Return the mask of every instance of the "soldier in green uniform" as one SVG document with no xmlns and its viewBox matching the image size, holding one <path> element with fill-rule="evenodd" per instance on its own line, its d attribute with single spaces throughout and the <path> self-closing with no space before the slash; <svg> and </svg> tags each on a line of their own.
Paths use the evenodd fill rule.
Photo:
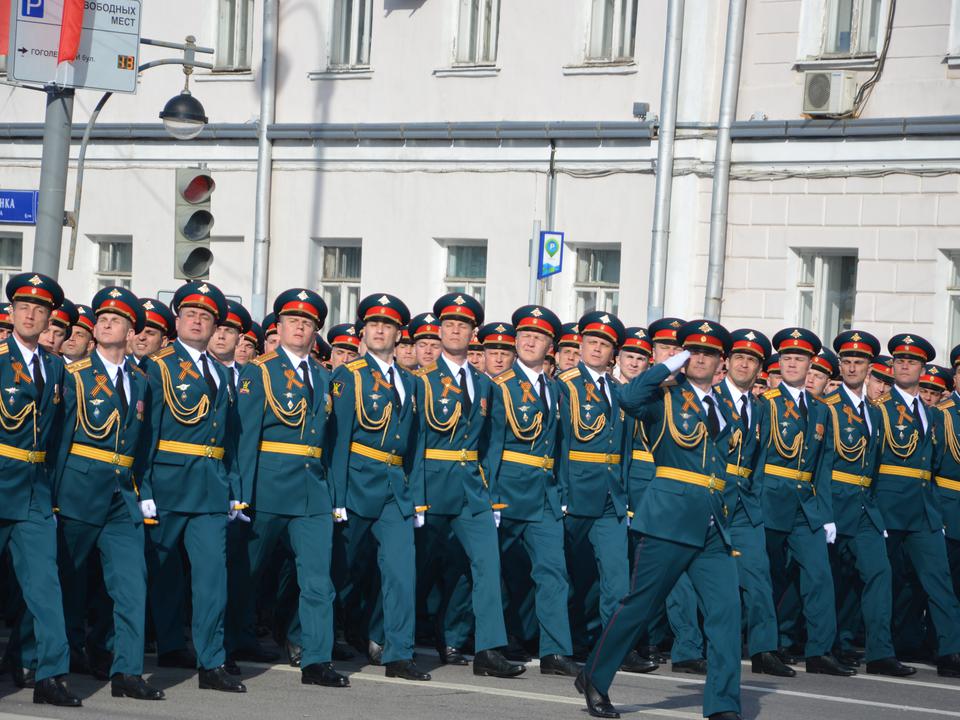
<svg viewBox="0 0 960 720">
<path fill-rule="evenodd" d="M 483 308 L 475 298 L 463 293 L 447 293 L 434 303 L 433 314 L 438 320 L 442 351 L 437 360 L 421 368 L 415 383 L 417 404 L 420 409 L 419 441 L 413 472 L 423 485 L 428 512 L 420 537 L 428 537 L 427 546 L 434 559 L 426 571 L 436 570 L 442 594 L 438 622 L 442 636 L 438 643 L 443 664 L 464 665 L 468 663 L 461 650 L 470 635 L 470 596 L 476 628 L 473 674 L 512 678 L 526 671 L 524 666 L 508 662 L 497 649 L 507 644 L 502 605 L 500 563 L 497 535 L 487 482 L 479 463 L 480 442 L 488 421 L 492 383 L 468 363 L 467 350 L 475 328 L 483 322 Z"/>
<path fill-rule="evenodd" d="M 512 366 L 516 358 L 515 335 L 515 327 L 509 323 L 493 322 L 483 325 L 478 331 L 477 338 L 483 347 L 485 372 L 489 378 L 493 378 L 506 371 Z"/>
<path fill-rule="evenodd" d="M 264 316 L 262 324 L 264 339 L 262 345 L 262 353 L 266 353 L 275 350 L 279 345 L 279 339 L 277 333 L 277 325 L 275 315 L 271 312 Z"/>
<path fill-rule="evenodd" d="M 309 356 L 309 349 L 328 312 L 322 297 L 311 290 L 296 288 L 280 293 L 274 303 L 280 341 L 279 349 L 264 355 L 245 368 L 238 387 L 238 409 L 240 420 L 237 462 L 241 479 L 241 501 L 253 509 L 245 561 L 231 571 L 231 618 L 253 625 L 253 593 L 267 564 L 281 539 L 285 539 L 294 553 L 299 591 L 299 618 L 302 628 L 301 683 L 346 688 L 350 681 L 334 670 L 330 659 L 333 643 L 333 587 L 330 575 L 333 500 L 322 459 L 330 410 L 329 373 Z"/>
<path fill-rule="evenodd" d="M 149 432 L 144 424 L 152 401 L 145 374 L 125 357 L 128 341 L 143 328 L 144 314 L 137 297 L 122 287 L 105 287 L 94 296 L 91 308 L 97 319 L 94 334 L 99 345 L 91 357 L 70 364 L 64 390 L 64 428 L 55 465 L 55 495 L 60 517 L 60 567 L 66 601 L 64 610 L 71 645 L 76 652 L 83 654 L 87 561 L 96 550 L 103 567 L 103 578 L 113 605 L 113 659 L 109 672 L 113 696 L 147 700 L 162 700 L 165 693 L 143 681 L 144 626 L 147 579 L 144 552 L 144 530 L 135 477 L 143 470 L 135 464 L 148 453 Z"/>
<path fill-rule="evenodd" d="M 39 341 L 39 345 L 49 352 L 58 356 L 62 355 L 61 349 L 64 342 L 69 336 L 73 325 L 77 322 L 78 316 L 77 306 L 70 300 L 64 297 L 62 305 L 52 311 L 47 328 L 41 336 Z"/>
<path fill-rule="evenodd" d="M 485 373 L 485 368 L 484 347 L 482 343 L 479 339 L 476 329 L 470 342 L 467 355 L 469 363 L 481 374 Z"/>
<path fill-rule="evenodd" d="M 817 356 L 812 359 L 805 383 L 806 390 L 816 397 L 822 397 L 830 393 L 829 382 L 839 374 L 839 358 L 831 351 L 825 348 Z"/>
<path fill-rule="evenodd" d="M 76 322 L 71 326 L 69 334 L 61 347 L 63 357 L 65 364 L 84 359 L 90 356 L 95 346 L 93 334 L 94 328 L 94 316 L 92 308 L 86 305 L 76 304 L 77 317 Z"/>
<path fill-rule="evenodd" d="M 580 361 L 581 344 L 582 340 L 576 322 L 563 323 L 560 334 L 555 339 L 557 371 L 562 372 L 575 368 Z"/>
<path fill-rule="evenodd" d="M 772 342 L 778 353 L 783 383 L 763 395 L 759 439 L 761 446 L 756 464 L 753 483 L 762 487 L 763 520 L 776 604 L 787 590 L 786 556 L 788 551 L 800 569 L 799 587 L 807 629 L 806 672 L 845 676 L 856 675 L 856 670 L 839 662 L 831 653 L 836 636 L 836 613 L 832 578 L 826 544 L 834 542 L 836 534 L 829 503 L 831 478 L 815 475 L 823 443 L 828 411 L 827 406 L 806 391 L 804 386 L 811 361 L 821 350 L 821 342 L 815 334 L 803 328 L 788 328 L 776 333 Z"/>
<path fill-rule="evenodd" d="M 381 656 L 388 676 L 414 680 L 430 680 L 429 674 L 421 672 L 413 661 L 415 602 L 414 524 L 422 525 L 425 509 L 424 490 L 416 475 L 410 475 L 419 421 L 412 376 L 394 365 L 393 356 L 400 329 L 410 318 L 405 304 L 393 295 L 377 294 L 366 297 L 358 306 L 358 319 L 368 351 L 361 359 L 335 369 L 330 385 L 335 419 L 335 436 L 327 443 L 332 449 L 329 466 L 334 488 L 335 521 L 346 522 L 346 559 L 349 575 L 356 581 L 365 543 L 375 541 L 382 585 L 384 642 Z"/>
<path fill-rule="evenodd" d="M 208 352 L 226 371 L 227 377 L 232 389 L 236 391 L 242 366 L 236 362 L 235 356 L 240 340 L 251 328 L 252 320 L 249 311 L 238 302 L 233 300 L 227 300 L 227 316 L 218 326 L 208 345 Z"/>
<path fill-rule="evenodd" d="M 6 294 L 12 305 L 13 332 L 0 346 L 0 387 L 3 395 L 0 405 L 0 473 L 4 479 L 0 517 L 0 553 L 9 546 L 14 571 L 21 587 L 24 601 L 33 619 L 33 634 L 36 639 L 37 668 L 35 674 L 34 703 L 79 707 L 82 702 L 68 690 L 64 678 L 69 668 L 70 655 L 65 629 L 61 588 L 57 570 L 56 523 L 53 517 L 52 486 L 47 463 L 47 452 L 55 449 L 56 434 L 62 428 L 62 394 L 65 373 L 62 361 L 39 346 L 39 338 L 46 328 L 51 314 L 63 302 L 63 291 L 53 279 L 36 273 L 24 273 L 13 276 L 7 283 Z"/>
<path fill-rule="evenodd" d="M 943 517 L 933 479 L 933 472 L 948 456 L 941 448 L 948 441 L 940 427 L 946 425 L 945 415 L 936 408 L 925 408 L 919 398 L 918 387 L 924 364 L 934 360 L 935 352 L 930 342 L 914 334 L 902 333 L 890 338 L 887 348 L 893 358 L 894 389 L 876 402 L 882 418 L 882 444 L 876 481 L 876 497 L 887 531 L 887 553 L 893 569 L 895 582 L 904 575 L 903 563 L 906 557 L 911 562 L 928 599 L 928 606 L 937 638 L 937 674 L 947 677 L 960 677 L 960 602 L 954 593 L 947 559 Z"/>
<path fill-rule="evenodd" d="M 919 383 L 919 394 L 926 407 L 934 407 L 949 396 L 953 389 L 952 372 L 947 368 L 932 364 L 928 364 L 921 375 Z"/>
<path fill-rule="evenodd" d="M 635 564 L 628 593 L 620 600 L 575 685 L 586 697 L 588 710 L 594 717 L 619 718 L 607 693 L 617 668 L 656 615 L 682 573 L 687 572 L 704 611 L 704 628 L 708 644 L 708 671 L 704 693 L 704 715 L 714 720 L 740 720 L 740 608 L 736 569 L 725 524 L 726 513 L 722 493 L 726 484 L 727 449 L 737 423 L 710 384 L 731 343 L 729 333 L 717 323 L 697 320 L 680 326 L 676 339 L 687 349 L 656 365 L 620 389 L 619 398 L 624 409 L 643 420 L 651 436 L 659 439 L 652 448 L 657 472 L 632 520 L 643 537 L 635 552 Z M 664 385 L 666 380 L 686 366 L 685 377 Z"/>
<path fill-rule="evenodd" d="M 396 364 L 401 368 L 410 372 L 414 372 L 417 368 L 416 353 L 412 337 L 407 326 L 404 326 L 401 330 L 401 335 L 396 347 Z"/>
<path fill-rule="evenodd" d="M 881 397 L 892 389 L 893 381 L 892 358 L 885 355 L 878 355 L 874 359 L 870 367 L 870 372 L 867 379 L 866 386 L 867 397 L 869 402 L 874 403 Z"/>
<path fill-rule="evenodd" d="M 253 360 L 259 355 L 263 345 L 263 330 L 259 323 L 252 321 L 248 330 L 240 337 L 235 354 L 235 360 L 241 367 L 245 366 Z"/>
<path fill-rule="evenodd" d="M 354 323 L 343 323 L 331 327 L 327 334 L 327 341 L 332 349 L 330 356 L 331 365 L 334 370 L 341 365 L 352 362 L 358 358 L 361 340 Z"/>
<path fill-rule="evenodd" d="M 159 351 L 176 338 L 176 319 L 167 305 L 159 300 L 150 298 L 140 298 L 140 303 L 145 315 L 145 322 L 140 333 L 136 334 L 131 344 L 132 352 L 136 361 L 142 369 L 146 366 L 146 357 Z"/>
<path fill-rule="evenodd" d="M 217 323 L 225 321 L 229 307 L 221 291 L 210 283 L 195 281 L 181 286 L 174 295 L 172 308 L 177 317 L 178 340 L 147 358 L 146 369 L 151 391 L 150 446 L 141 487 L 141 508 L 145 518 L 159 520 L 149 528 L 147 549 L 150 606 L 158 638 L 158 664 L 179 667 L 195 664 L 199 669 L 199 688 L 245 693 L 245 686 L 225 668 L 224 617 L 227 596 L 226 535 L 228 513 L 241 509 L 239 479 L 235 469 L 237 422 L 235 393 L 224 369 L 205 352 Z M 183 637 L 183 584 L 180 548 L 182 543 L 190 560 L 192 587 L 192 632 L 196 658 L 185 649 Z"/>
</svg>

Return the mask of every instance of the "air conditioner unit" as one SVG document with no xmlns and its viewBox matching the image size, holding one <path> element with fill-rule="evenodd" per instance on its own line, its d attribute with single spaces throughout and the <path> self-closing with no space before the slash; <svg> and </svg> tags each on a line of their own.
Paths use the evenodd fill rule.
<svg viewBox="0 0 960 720">
<path fill-rule="evenodd" d="M 857 86 L 854 73 L 841 71 L 807 71 L 804 75 L 802 112 L 807 115 L 816 116 L 831 116 L 842 115 L 853 110 Z"/>
</svg>

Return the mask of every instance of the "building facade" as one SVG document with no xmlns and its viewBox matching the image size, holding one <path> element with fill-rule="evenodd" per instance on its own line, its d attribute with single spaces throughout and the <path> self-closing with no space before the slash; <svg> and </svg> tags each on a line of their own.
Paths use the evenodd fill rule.
<svg viewBox="0 0 960 720">
<path fill-rule="evenodd" d="M 352 319 L 358 297 L 370 291 L 396 292 L 418 313 L 445 289 L 462 289 L 485 299 L 489 319 L 505 318 L 528 298 L 529 244 L 533 226 L 565 232 L 565 270 L 546 284 L 543 297 L 566 321 L 595 306 L 617 312 L 629 325 L 646 323 L 667 0 L 280 0 L 278 78 L 273 157 L 268 296 L 293 284 L 321 288 L 331 308 L 331 322 Z M 828 338 L 851 323 L 885 337 L 904 327 L 926 335 L 942 353 L 960 338 L 960 0 L 751 0 L 748 4 L 732 162 L 722 321 L 732 327 L 748 325 L 771 331 L 785 324 L 804 324 Z M 205 166 L 214 178 L 211 281 L 248 303 L 251 298 L 260 91 L 261 3 L 250 0 L 147 0 L 142 35 L 177 42 L 189 33 L 216 50 L 214 71 L 196 71 L 190 86 L 211 119 L 209 130 L 193 141 L 175 142 L 160 131 L 156 114 L 183 83 L 181 70 L 165 66 L 141 74 L 137 95 L 115 95 L 102 112 L 88 152 L 77 246 L 71 270 L 66 230 L 60 277 L 69 296 L 84 301 L 103 283 L 124 283 L 143 296 L 174 290 L 174 199 L 177 168 Z M 686 318 L 703 314 L 714 154 L 728 3 L 686 0 L 664 312 Z M 43 94 L 7 85 L 0 88 L 0 188 L 38 187 Z M 29 269 L 34 229 L 1 226 L 0 274 Z M 80 134 L 99 94 L 78 91 L 74 116 Z M 826 90 L 839 120 L 808 114 Z M 169 51 L 144 46 L 141 61 L 169 56 Z M 649 116 L 634 117 L 636 102 L 650 104 Z"/>
</svg>

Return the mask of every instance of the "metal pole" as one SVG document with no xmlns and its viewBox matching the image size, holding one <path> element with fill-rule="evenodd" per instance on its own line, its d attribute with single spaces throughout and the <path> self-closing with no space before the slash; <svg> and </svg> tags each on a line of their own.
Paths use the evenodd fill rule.
<svg viewBox="0 0 960 720">
<path fill-rule="evenodd" d="M 746 9 L 747 0 L 730 0 L 728 18 L 714 170 L 706 290 L 704 305 L 704 317 L 716 321 L 720 319 L 724 279 L 731 156 L 732 145 L 731 127 L 736 117 Z"/>
<path fill-rule="evenodd" d="M 648 295 L 648 323 L 663 317 L 669 236 L 677 105 L 678 101 L 684 12 L 684 0 L 669 0 L 661 89 L 660 126 L 658 136 L 658 150 Z"/>
<path fill-rule="evenodd" d="M 74 93 L 73 89 L 48 88 L 40 176 L 37 219 L 32 269 L 56 279 L 58 278 L 64 221 L 66 185 L 70 146 Z"/>
<path fill-rule="evenodd" d="M 260 113 L 258 128 L 258 151 L 252 281 L 251 311 L 254 318 L 260 321 L 266 312 L 266 299 L 269 257 L 272 182 L 272 161 L 273 149 L 272 142 L 268 137 L 268 128 L 275 120 L 278 37 L 278 10 L 279 0 L 265 0 L 263 12 L 263 45 L 260 75 L 262 79 Z"/>
<path fill-rule="evenodd" d="M 538 304 L 540 282 L 538 278 L 539 252 L 539 241 L 541 229 L 541 224 L 540 220 L 535 220 L 533 224 L 530 248 L 530 275 L 528 293 L 528 304 Z"/>
</svg>

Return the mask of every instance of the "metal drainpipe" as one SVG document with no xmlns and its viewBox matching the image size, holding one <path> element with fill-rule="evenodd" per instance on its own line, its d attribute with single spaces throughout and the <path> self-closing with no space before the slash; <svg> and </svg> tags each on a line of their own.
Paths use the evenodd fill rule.
<svg viewBox="0 0 960 720">
<path fill-rule="evenodd" d="M 269 258 L 272 183 L 272 165 L 273 145 L 268 136 L 268 129 L 275 121 L 278 42 L 278 24 L 279 0 L 264 0 L 263 13 L 263 37 L 262 60 L 260 72 L 262 84 L 261 89 L 260 117 L 257 130 L 258 140 L 258 154 L 255 211 L 255 227 L 252 278 L 251 313 L 256 320 L 261 320 L 266 312 L 266 298 Z"/>
<path fill-rule="evenodd" d="M 731 127 L 736 118 L 747 0 L 730 0 L 726 40 L 713 181 L 708 263 L 704 307 L 704 318 L 716 321 L 720 320 L 724 280 L 732 141 L 731 136 Z"/>
<path fill-rule="evenodd" d="M 662 90 L 658 139 L 655 198 L 650 263 L 647 318 L 648 323 L 663 317 L 669 236 L 677 105 L 678 101 L 684 12 L 685 0 L 669 0 L 662 80 Z"/>
</svg>

